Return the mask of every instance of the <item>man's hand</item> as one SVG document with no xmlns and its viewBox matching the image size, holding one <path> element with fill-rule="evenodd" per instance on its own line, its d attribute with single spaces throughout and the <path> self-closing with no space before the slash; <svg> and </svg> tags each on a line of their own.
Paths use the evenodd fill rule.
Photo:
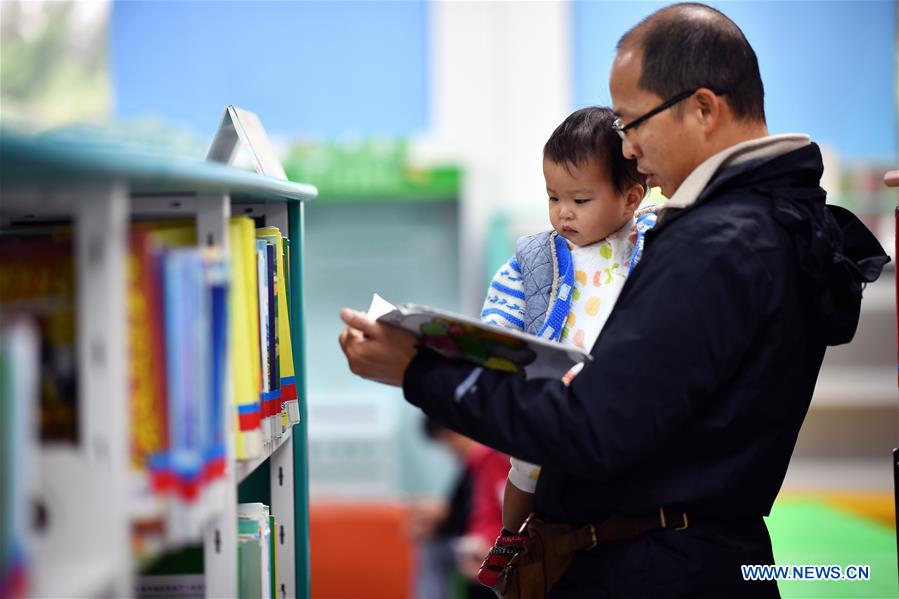
<svg viewBox="0 0 899 599">
<path fill-rule="evenodd" d="M 406 369 L 417 352 L 416 337 L 400 328 L 379 323 L 370 319 L 363 313 L 344 308 L 339 315 L 347 327 L 340 333 L 339 340 L 340 346 L 347 357 L 350 369 L 353 373 L 367 379 L 389 385 L 401 387 Z"/>
</svg>

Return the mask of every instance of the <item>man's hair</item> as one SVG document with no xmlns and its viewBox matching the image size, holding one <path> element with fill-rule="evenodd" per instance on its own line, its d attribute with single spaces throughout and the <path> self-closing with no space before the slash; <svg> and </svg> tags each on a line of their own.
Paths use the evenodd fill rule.
<svg viewBox="0 0 899 599">
<path fill-rule="evenodd" d="M 681 3 L 664 8 L 647 17 L 626 33 L 617 44 L 619 49 L 633 43 L 642 49 L 642 71 L 639 82 L 640 88 L 666 99 L 695 88 L 704 87 L 722 92 L 737 119 L 765 123 L 764 100 L 764 89 L 755 52 L 738 26 L 720 11 L 699 3 Z"/>
<path fill-rule="evenodd" d="M 612 185 L 621 194 L 634 184 L 639 184 L 646 188 L 645 177 L 638 172 L 635 160 L 626 159 L 622 152 L 622 141 L 612 126 L 616 117 L 610 108 L 593 106 L 578 110 L 567 117 L 554 131 L 544 146 L 543 156 L 555 163 L 580 166 L 586 163 L 592 158 L 596 158 L 610 177 Z"/>
</svg>

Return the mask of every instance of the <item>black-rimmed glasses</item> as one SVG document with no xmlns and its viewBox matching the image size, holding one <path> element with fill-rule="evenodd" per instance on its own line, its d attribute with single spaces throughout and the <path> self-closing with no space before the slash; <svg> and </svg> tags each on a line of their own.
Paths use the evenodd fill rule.
<svg viewBox="0 0 899 599">
<path fill-rule="evenodd" d="M 665 101 L 663 103 L 625 125 L 620 117 L 615 119 L 612 126 L 622 140 L 628 142 L 627 133 L 628 131 L 637 127 L 645 122 L 649 119 L 691 96 L 702 88 L 695 88 L 680 93 Z M 723 91 L 712 88 L 707 88 L 717 95 L 724 95 Z"/>
</svg>

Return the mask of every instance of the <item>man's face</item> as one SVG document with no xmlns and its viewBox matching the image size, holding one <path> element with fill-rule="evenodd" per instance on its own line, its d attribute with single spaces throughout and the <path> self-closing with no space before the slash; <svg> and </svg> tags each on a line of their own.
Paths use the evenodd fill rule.
<svg viewBox="0 0 899 599">
<path fill-rule="evenodd" d="M 693 169 L 703 161 L 698 158 L 701 151 L 703 134 L 689 114 L 691 97 L 682 102 L 653 116 L 636 127 L 625 132 L 629 142 L 623 142 L 623 153 L 628 158 L 636 158 L 639 172 L 648 176 L 648 187 L 660 187 L 663 194 L 670 198 Z M 668 99 L 640 89 L 638 82 L 642 71 L 642 51 L 638 48 L 630 49 L 626 47 L 619 50 L 612 67 L 610 79 L 610 89 L 614 111 L 626 125 L 653 109 Z"/>
</svg>

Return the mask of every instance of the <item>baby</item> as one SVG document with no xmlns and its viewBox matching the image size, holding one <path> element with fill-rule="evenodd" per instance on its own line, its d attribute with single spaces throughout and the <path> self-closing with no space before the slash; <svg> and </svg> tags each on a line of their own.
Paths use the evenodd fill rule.
<svg viewBox="0 0 899 599">
<path fill-rule="evenodd" d="M 559 125 L 543 147 L 543 169 L 548 197 L 550 222 L 554 230 L 520 238 L 516 245 L 516 254 L 499 269 L 490 286 L 481 315 L 482 320 L 498 326 L 520 330 L 589 351 L 600 333 L 628 276 L 640 258 L 644 233 L 655 224 L 656 215 L 652 209 L 636 212 L 646 193 L 646 180 L 637 170 L 635 161 L 623 158 L 620 138 L 613 127 L 616 116 L 609 108 L 589 107 L 574 112 Z M 503 506 L 503 531 L 485 561 L 478 576 L 481 583 L 491 586 L 515 551 L 509 551 L 522 540 L 510 531 L 518 531 L 533 508 L 533 496 L 540 470 L 539 466 L 513 458 L 505 488 Z M 580 368 L 574 368 L 562 378 L 567 385 Z"/>
</svg>

